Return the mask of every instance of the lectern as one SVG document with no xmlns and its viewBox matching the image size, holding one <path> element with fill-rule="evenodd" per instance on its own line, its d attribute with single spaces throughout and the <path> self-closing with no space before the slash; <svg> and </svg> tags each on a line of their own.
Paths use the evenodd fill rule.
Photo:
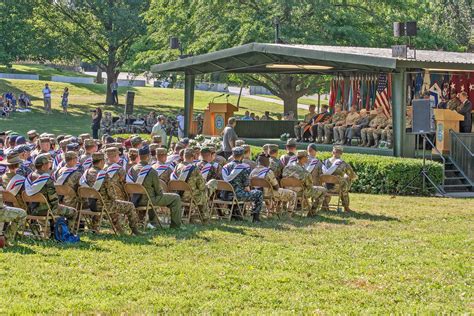
<svg viewBox="0 0 474 316">
<path fill-rule="evenodd" d="M 450 143 L 449 130 L 451 129 L 455 132 L 459 132 L 459 122 L 464 120 L 464 117 L 455 111 L 447 109 L 434 109 L 434 114 L 436 122 L 436 148 L 442 153 L 448 153 L 450 149 Z"/>
<path fill-rule="evenodd" d="M 222 132 L 226 125 L 229 118 L 233 116 L 234 112 L 238 110 L 237 107 L 230 103 L 209 103 L 208 108 L 204 111 L 203 134 L 213 136 L 219 136 Z"/>
</svg>

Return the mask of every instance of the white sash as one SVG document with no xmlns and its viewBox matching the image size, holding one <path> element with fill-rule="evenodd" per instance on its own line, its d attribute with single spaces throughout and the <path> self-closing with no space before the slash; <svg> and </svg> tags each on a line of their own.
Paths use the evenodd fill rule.
<svg viewBox="0 0 474 316">
<path fill-rule="evenodd" d="M 158 175 L 159 176 L 160 176 L 166 171 L 171 168 L 167 165 L 166 164 L 162 165 L 158 165 L 155 169 L 157 171 Z"/>
<path fill-rule="evenodd" d="M 231 181 L 244 170 L 249 169 L 250 169 L 250 166 L 246 164 L 242 163 L 235 166 L 236 167 L 232 170 L 230 170 L 230 164 L 225 165 L 222 170 L 222 175 L 223 179 L 225 182 L 229 182 Z"/>
<path fill-rule="evenodd" d="M 127 165 L 128 163 L 128 159 L 125 157 L 121 157 L 118 163 L 120 165 L 121 165 L 124 170 L 126 170 Z"/>
<path fill-rule="evenodd" d="M 177 162 L 180 158 L 181 157 L 177 154 L 172 154 L 174 155 L 169 156 L 167 159 L 166 163 L 172 168 L 176 167 L 177 163 Z"/>
<path fill-rule="evenodd" d="M 128 183 L 136 183 L 142 185 L 146 177 L 152 168 L 153 167 L 149 165 L 145 165 L 140 171 L 136 180 L 133 178 L 132 173 L 132 169 L 131 167 L 128 173 L 127 172 L 126 181 Z"/>
<path fill-rule="evenodd" d="M 106 171 L 102 170 L 100 170 L 97 174 L 96 180 L 92 186 L 89 185 L 87 181 L 87 177 L 86 177 L 89 170 L 86 170 L 80 179 L 80 186 L 83 187 L 91 187 L 97 191 L 99 191 L 104 181 L 107 174 Z"/>
<path fill-rule="evenodd" d="M 24 184 L 26 179 L 23 176 L 19 175 L 15 175 L 9 182 L 6 187 L 6 191 L 10 192 L 11 193 L 15 196 L 16 196 Z"/>
<path fill-rule="evenodd" d="M 26 178 L 25 183 L 25 191 L 28 196 L 31 196 L 39 192 L 43 188 L 47 181 L 51 178 L 49 174 L 45 174 L 38 177 L 36 180 L 32 181 L 31 179 L 31 175 Z"/>
<path fill-rule="evenodd" d="M 200 171 L 201 174 L 205 181 L 206 180 L 207 180 L 208 175 L 210 171 L 214 166 L 215 168 L 215 164 L 207 163 L 206 162 L 206 166 L 205 164 Z"/>
<path fill-rule="evenodd" d="M 82 164 L 82 166 L 84 170 L 89 169 L 92 165 L 92 157 L 88 157 Z"/>
<path fill-rule="evenodd" d="M 263 179 L 265 179 L 266 176 L 271 169 L 269 168 L 263 168 L 263 169 L 259 171 L 256 175 L 256 177 Z"/>
<path fill-rule="evenodd" d="M 67 168 L 63 173 L 58 176 L 60 177 L 56 177 L 55 181 L 55 185 L 63 185 L 65 181 L 66 181 L 69 176 L 77 170 L 77 168 Z"/>
<path fill-rule="evenodd" d="M 314 169 L 320 161 L 318 160 L 320 159 L 314 158 L 313 158 L 306 167 L 306 170 L 310 173 L 312 173 Z"/>
<path fill-rule="evenodd" d="M 54 157 L 52 169 L 55 170 L 59 168 L 60 168 L 60 166 L 63 160 L 61 152 L 57 152 L 59 153 Z"/>
<path fill-rule="evenodd" d="M 330 167 L 326 167 L 330 164 L 330 160 L 328 159 L 323 163 L 322 168 L 322 170 L 324 175 L 332 175 L 338 167 L 342 162 L 342 160 L 338 159 L 336 159 Z"/>
<path fill-rule="evenodd" d="M 192 164 L 190 164 L 186 166 L 185 167 L 181 172 L 179 176 L 177 175 L 176 170 L 172 173 L 171 178 L 173 180 L 186 181 L 190 172 L 194 169 L 195 166 Z"/>
<path fill-rule="evenodd" d="M 290 165 L 295 164 L 297 161 L 297 156 L 295 155 L 296 156 L 292 156 L 289 158 L 288 165 Z"/>
<path fill-rule="evenodd" d="M 110 179 L 111 178 L 117 173 L 117 171 L 123 168 L 122 166 L 116 163 L 115 163 L 110 166 L 109 167 L 106 171 L 106 172 Z"/>
</svg>

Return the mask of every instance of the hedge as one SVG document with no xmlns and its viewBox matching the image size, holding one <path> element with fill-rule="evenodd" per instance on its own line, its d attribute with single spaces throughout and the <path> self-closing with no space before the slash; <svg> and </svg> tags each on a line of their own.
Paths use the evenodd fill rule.
<svg viewBox="0 0 474 316">
<path fill-rule="evenodd" d="M 352 184 L 351 191 L 354 192 L 376 194 L 391 194 L 414 195 L 429 195 L 435 192 L 427 182 L 427 190 L 422 191 L 422 177 L 418 175 L 422 167 L 422 159 L 402 158 L 360 154 L 344 154 L 343 159 L 352 166 L 358 175 L 358 179 Z M 427 161 L 428 176 L 436 183 L 441 183 L 443 175 L 443 168 L 441 163 L 431 161 Z M 254 157 L 261 151 L 261 147 L 252 146 L 252 156 Z M 319 156 L 320 159 L 325 159 L 330 157 L 330 153 L 326 152 L 322 152 Z M 409 188 L 405 188 L 406 186 L 414 177 L 416 179 Z M 145 139 L 149 139 L 149 135 L 141 135 Z M 279 154 L 285 154 L 282 149 Z"/>
</svg>

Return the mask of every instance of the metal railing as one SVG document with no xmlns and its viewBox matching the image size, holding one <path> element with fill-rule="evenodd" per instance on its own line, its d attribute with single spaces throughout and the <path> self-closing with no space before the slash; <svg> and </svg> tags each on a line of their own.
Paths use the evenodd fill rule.
<svg viewBox="0 0 474 316">
<path fill-rule="evenodd" d="M 450 156 L 452 161 L 468 179 L 472 185 L 474 181 L 474 133 L 457 133 L 450 129 L 449 134 L 450 132 L 451 141 Z"/>
</svg>

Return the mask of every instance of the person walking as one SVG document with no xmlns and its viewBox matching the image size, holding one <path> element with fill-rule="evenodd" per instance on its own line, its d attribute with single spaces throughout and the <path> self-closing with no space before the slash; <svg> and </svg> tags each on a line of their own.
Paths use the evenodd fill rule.
<svg viewBox="0 0 474 316">
<path fill-rule="evenodd" d="M 234 129 L 236 125 L 237 121 L 234 117 L 230 117 L 228 120 L 228 124 L 224 129 L 223 134 L 222 147 L 222 151 L 224 151 L 220 154 L 226 159 L 228 159 L 232 154 L 232 150 L 235 146 L 235 143 L 238 138 L 238 137 Z"/>
<path fill-rule="evenodd" d="M 61 104 L 63 111 L 63 112 L 66 116 L 68 114 L 67 110 L 68 106 L 68 102 L 69 92 L 68 87 L 65 87 L 62 95 L 62 99 Z"/>
<path fill-rule="evenodd" d="M 92 129 L 93 139 L 99 139 L 98 131 L 99 131 L 101 124 L 102 115 L 102 111 L 99 107 L 92 111 L 92 123 L 91 127 Z"/>
<path fill-rule="evenodd" d="M 45 85 L 45 87 L 42 91 L 43 95 L 44 105 L 45 113 L 47 114 L 51 114 L 51 88 L 50 90 L 49 86 L 47 82 Z"/>
<path fill-rule="evenodd" d="M 111 83 L 110 87 L 112 92 L 113 104 L 113 105 L 117 105 L 119 104 L 118 99 L 118 84 L 116 80 L 115 80 Z"/>
</svg>

